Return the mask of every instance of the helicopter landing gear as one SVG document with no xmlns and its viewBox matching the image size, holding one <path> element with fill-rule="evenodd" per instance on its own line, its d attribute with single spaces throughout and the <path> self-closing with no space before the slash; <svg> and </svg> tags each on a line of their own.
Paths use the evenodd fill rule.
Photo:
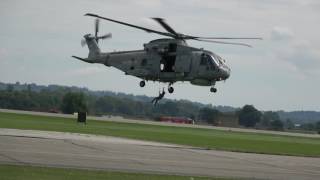
<svg viewBox="0 0 320 180">
<path fill-rule="evenodd" d="M 144 81 L 140 81 L 139 85 L 141 86 L 139 87 L 144 87 L 145 85 L 145 81 L 143 80 Z"/>
<path fill-rule="evenodd" d="M 169 93 L 173 93 L 174 92 L 174 88 L 170 86 L 169 88 L 168 86 L 168 91 Z"/>
<path fill-rule="evenodd" d="M 171 85 L 174 83 L 169 83 L 168 90 L 168 91 L 170 94 L 174 92 L 174 89 Z"/>
<path fill-rule="evenodd" d="M 215 83 L 217 82 L 213 81 L 212 80 L 211 85 L 212 85 L 210 89 L 210 92 L 216 93 L 217 91 L 216 87 L 215 89 Z"/>
<path fill-rule="evenodd" d="M 210 92 L 216 93 L 217 91 L 217 89 L 213 87 L 211 87 L 210 90 Z"/>
</svg>

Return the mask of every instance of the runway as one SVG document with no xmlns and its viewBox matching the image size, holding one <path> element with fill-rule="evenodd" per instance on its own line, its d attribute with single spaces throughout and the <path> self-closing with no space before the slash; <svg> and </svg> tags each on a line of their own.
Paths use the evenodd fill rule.
<svg viewBox="0 0 320 180">
<path fill-rule="evenodd" d="M 111 137 L 70 133 L 52 132 L 30 130 L 0 129 L 0 164 L 20 164 L 46 166 L 112 170 L 123 171 L 172 174 L 198 176 L 212 176 L 233 177 L 267 179 L 295 179 L 299 180 L 304 179 L 320 179 L 320 158 L 316 158 L 285 156 L 229 152 L 200 149 L 184 146 Z"/>
</svg>

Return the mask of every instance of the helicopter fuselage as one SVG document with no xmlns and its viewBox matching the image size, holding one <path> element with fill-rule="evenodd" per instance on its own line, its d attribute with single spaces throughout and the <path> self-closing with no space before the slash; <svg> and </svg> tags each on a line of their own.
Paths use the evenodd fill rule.
<svg viewBox="0 0 320 180">
<path fill-rule="evenodd" d="M 188 81 L 195 85 L 206 86 L 214 85 L 216 81 L 226 80 L 230 75 L 230 70 L 222 58 L 212 52 L 188 46 L 183 40 L 171 39 L 160 39 L 154 40 L 144 45 L 144 49 L 131 51 L 123 51 L 106 53 L 102 53 L 98 50 L 91 52 L 90 46 L 94 46 L 95 42 L 89 42 L 94 41 L 87 37 L 89 50 L 90 48 L 89 56 L 86 62 L 100 63 L 105 65 L 114 67 L 122 71 L 127 75 L 132 75 L 147 81 L 149 80 L 153 81 L 168 82 L 172 84 L 178 81 Z"/>
</svg>

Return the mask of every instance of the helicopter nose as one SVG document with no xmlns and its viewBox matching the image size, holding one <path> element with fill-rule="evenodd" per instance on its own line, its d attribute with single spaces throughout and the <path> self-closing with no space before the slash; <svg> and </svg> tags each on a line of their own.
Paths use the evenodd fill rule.
<svg viewBox="0 0 320 180">
<path fill-rule="evenodd" d="M 230 76 L 231 71 L 229 67 L 226 66 L 221 69 L 222 75 L 222 79 L 225 80 L 229 78 Z"/>
</svg>

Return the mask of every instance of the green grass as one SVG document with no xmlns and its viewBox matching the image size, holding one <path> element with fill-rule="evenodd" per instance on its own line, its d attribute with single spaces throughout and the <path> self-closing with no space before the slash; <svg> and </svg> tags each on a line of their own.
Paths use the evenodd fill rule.
<svg viewBox="0 0 320 180">
<path fill-rule="evenodd" d="M 170 143 L 186 145 L 205 148 L 231 151 L 260 153 L 305 156 L 313 156 L 320 157 L 320 138 L 311 138 L 284 136 L 267 134 L 249 133 L 224 131 L 220 130 L 179 127 L 173 127 L 154 125 L 128 123 L 110 122 L 89 120 L 87 125 L 77 124 L 75 119 L 27 115 L 8 113 L 0 113 L 0 128 L 30 129 L 52 131 L 70 132 L 114 136 Z"/>
<path fill-rule="evenodd" d="M 136 173 L 114 172 L 98 170 L 88 170 L 72 169 L 54 168 L 42 167 L 24 166 L 4 165 L 0 165 L 0 180 L 61 180 L 69 180 L 73 179 L 78 180 L 122 180 L 188 180 L 192 179 L 197 180 L 224 180 L 221 178 L 197 177 L 180 176 L 168 175 L 162 175 L 148 174 Z"/>
</svg>

